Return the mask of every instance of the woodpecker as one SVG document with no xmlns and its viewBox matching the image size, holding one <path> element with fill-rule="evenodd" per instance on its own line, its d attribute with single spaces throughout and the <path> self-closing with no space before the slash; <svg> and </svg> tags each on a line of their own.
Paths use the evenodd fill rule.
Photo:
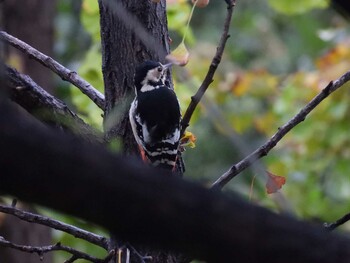
<svg viewBox="0 0 350 263">
<path fill-rule="evenodd" d="M 149 163 L 153 166 L 165 169 L 174 170 L 178 151 L 180 136 L 180 127 L 181 115 L 179 103 L 173 89 L 171 89 L 168 81 L 166 81 L 167 73 L 170 64 L 163 65 L 159 62 L 150 61 L 146 61 L 136 68 L 134 78 L 135 94 L 135 98 L 132 103 L 129 112 L 129 118 L 135 139 L 139 147 L 142 158 L 145 162 Z"/>
</svg>

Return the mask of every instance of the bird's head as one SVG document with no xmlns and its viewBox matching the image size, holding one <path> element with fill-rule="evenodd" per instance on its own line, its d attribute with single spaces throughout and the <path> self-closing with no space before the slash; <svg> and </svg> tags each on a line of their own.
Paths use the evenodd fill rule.
<svg viewBox="0 0 350 263">
<path fill-rule="evenodd" d="M 164 65 L 159 62 L 149 61 L 145 61 L 140 65 L 136 68 L 135 72 L 134 81 L 135 86 L 138 91 L 143 87 L 147 85 L 155 87 L 155 86 L 164 85 L 165 83 L 167 70 L 171 65 L 171 63 L 167 64 Z"/>
</svg>

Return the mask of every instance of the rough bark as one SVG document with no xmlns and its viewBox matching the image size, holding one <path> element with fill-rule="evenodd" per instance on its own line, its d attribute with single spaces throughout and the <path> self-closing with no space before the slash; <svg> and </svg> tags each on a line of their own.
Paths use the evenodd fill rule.
<svg viewBox="0 0 350 263">
<path fill-rule="evenodd" d="M 341 235 L 325 231 L 323 227 L 301 222 L 289 217 L 275 214 L 263 208 L 253 205 L 233 196 L 228 197 L 217 191 L 213 191 L 175 177 L 168 177 L 164 172 L 143 167 L 133 160 L 115 156 L 100 146 L 87 144 L 71 136 L 29 123 L 2 103 L 0 107 L 0 123 L 0 164 L 1 170 L 0 189 L 2 193 L 16 196 L 25 201 L 41 204 L 96 223 L 110 230 L 120 237 L 155 248 L 172 249 L 183 252 L 193 257 L 211 262 L 248 262 L 293 263 L 297 262 L 320 263 L 345 263 L 350 261 L 350 239 Z"/>
<path fill-rule="evenodd" d="M 129 0 L 99 0 L 102 46 L 102 68 L 104 77 L 105 91 L 105 128 L 107 140 L 118 137 L 123 139 L 124 151 L 127 154 L 135 154 L 136 150 L 135 141 L 133 137 L 128 119 L 128 112 L 131 101 L 134 95 L 133 78 L 135 67 L 143 61 L 149 59 L 164 62 L 165 57 L 169 50 L 166 15 L 165 8 L 165 0 L 160 1 L 158 4 L 151 1 Z"/>
</svg>

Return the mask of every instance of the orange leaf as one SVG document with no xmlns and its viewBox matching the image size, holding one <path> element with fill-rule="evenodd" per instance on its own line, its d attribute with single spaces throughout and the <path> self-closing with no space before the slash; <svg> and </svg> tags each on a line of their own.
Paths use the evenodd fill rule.
<svg viewBox="0 0 350 263">
<path fill-rule="evenodd" d="M 286 182 L 286 178 L 282 176 L 275 175 L 267 171 L 266 170 L 267 175 L 266 190 L 268 194 L 276 193 L 278 190 L 282 188 L 282 187 Z"/>
</svg>

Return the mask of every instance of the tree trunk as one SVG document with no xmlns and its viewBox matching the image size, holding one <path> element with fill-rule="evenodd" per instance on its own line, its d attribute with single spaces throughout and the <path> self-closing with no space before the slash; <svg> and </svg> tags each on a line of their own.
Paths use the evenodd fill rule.
<svg viewBox="0 0 350 263">
<path fill-rule="evenodd" d="M 128 112 L 131 101 L 134 96 L 133 77 L 135 67 L 142 62 L 147 59 L 164 62 L 165 57 L 169 50 L 165 0 L 163 0 L 158 4 L 151 1 L 129 0 L 99 0 L 102 46 L 102 67 L 104 78 L 106 103 L 104 125 L 107 140 L 114 138 L 121 138 L 123 141 L 123 149 L 125 154 L 135 154 L 136 150 L 135 141 L 132 134 L 128 119 Z"/>
<path fill-rule="evenodd" d="M 131 130 L 128 117 L 128 112 L 134 93 L 133 77 L 136 66 L 147 59 L 156 61 L 165 62 L 165 57 L 169 52 L 169 38 L 167 25 L 166 8 L 166 0 L 161 0 L 158 4 L 151 1 L 129 0 L 99 0 L 102 49 L 102 69 L 104 78 L 105 92 L 105 103 L 104 128 L 107 142 L 115 138 L 121 139 L 123 146 L 123 152 L 127 155 L 138 154 L 136 143 Z M 150 251 L 139 247 L 135 249 L 142 255 L 151 255 L 153 263 L 162 262 L 185 262 L 182 256 L 172 255 L 171 253 Z M 131 262 L 141 262 L 140 257 L 133 253 L 133 247 L 131 250 Z M 124 246 L 116 242 L 117 246 Z"/>
<path fill-rule="evenodd" d="M 0 18 L 2 21 L 1 25 L 7 32 L 28 43 L 47 55 L 52 56 L 53 50 L 53 35 L 54 17 L 56 6 L 56 0 L 7 0 L 0 4 L 2 8 Z M 28 244 L 33 246 L 46 245 L 52 243 L 51 229 L 43 226 L 30 224 L 12 217 L 13 216 L 5 216 L 3 221 L 0 224 L 0 234 L 13 242 L 23 244 Z M 14 48 L 9 47 L 5 53 L 12 63 L 24 73 L 30 75 L 39 85 L 43 87 L 52 94 L 54 89 L 52 72 Z M 35 254 L 31 255 L 19 251 L 6 248 L 0 248 L 0 262 L 14 263 L 21 262 L 32 263 L 40 261 L 39 256 Z M 42 262 L 47 263 L 52 262 L 52 255 L 49 254 L 44 257 Z M 31 206 L 27 205 L 27 209 L 34 211 Z"/>
<path fill-rule="evenodd" d="M 49 56 L 52 56 L 53 52 L 54 34 L 54 16 L 56 8 L 56 0 L 7 0 L 2 3 L 3 7 L 3 24 L 5 31 L 24 41 Z M 29 75 L 37 83 L 46 90 L 52 94 L 54 93 L 53 77 L 52 72 L 33 60 L 14 48 L 8 48 L 8 55 L 12 61 L 16 64 L 16 68 L 19 68 L 22 73 Z"/>
</svg>

